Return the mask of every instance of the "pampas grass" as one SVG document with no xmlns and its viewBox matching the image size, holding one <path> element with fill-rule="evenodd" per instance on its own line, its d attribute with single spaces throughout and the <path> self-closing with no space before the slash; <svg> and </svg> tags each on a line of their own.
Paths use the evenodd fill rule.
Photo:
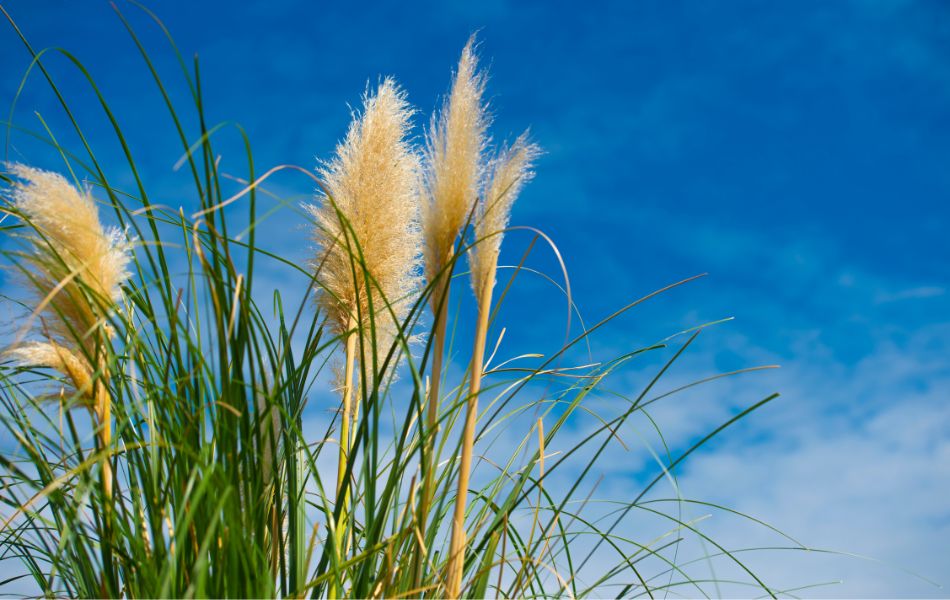
<svg viewBox="0 0 950 600">
<path fill-rule="evenodd" d="M 31 53 L 30 74 L 39 74 L 65 112 L 70 135 L 44 126 L 33 134 L 63 159 L 62 172 L 79 172 L 91 185 L 81 190 L 55 174 L 9 163 L 0 174 L 0 233 L 13 242 L 0 247 L 4 265 L 22 275 L 0 301 L 25 307 L 31 325 L 0 363 L 0 428 L 7 443 L 0 456 L 0 565 L 30 595 L 53 597 L 236 597 L 329 598 L 658 596 L 684 585 L 690 595 L 710 595 L 707 564 L 725 562 L 765 595 L 777 595 L 730 549 L 717 545 L 701 530 L 675 485 L 680 463 L 711 439 L 776 396 L 753 403 L 687 448 L 667 447 L 661 433 L 642 439 L 656 462 L 622 484 L 638 487 L 633 497 L 597 499 L 603 455 L 629 451 L 630 429 L 652 431 L 651 406 L 678 392 L 754 369 L 716 374 L 662 391 L 663 376 L 711 322 L 657 341 L 624 342 L 616 357 L 580 348 L 618 316 L 696 278 L 684 279 L 642 296 L 558 346 L 513 357 L 501 338 L 486 361 L 488 325 L 501 304 L 525 301 L 515 290 L 524 276 L 555 284 L 530 301 L 544 307 L 562 299 L 576 308 L 566 273 L 539 273 L 533 262 L 544 238 L 508 224 L 512 205 L 532 175 L 539 149 L 524 136 L 497 150 L 490 143 L 485 74 L 477 65 L 474 38 L 464 46 L 450 90 L 424 136 L 414 130 L 407 95 L 388 77 L 368 91 L 335 155 L 317 169 L 276 165 L 261 174 L 243 128 L 208 124 L 200 70 L 181 60 L 186 106 L 177 101 L 129 19 L 116 7 L 167 112 L 155 131 L 178 139 L 180 175 L 193 189 L 187 208 L 154 203 L 119 121 L 88 68 L 79 71 L 110 118 L 107 131 L 73 110 L 46 63 L 57 50 Z M 302 239 L 277 247 L 265 217 L 280 209 L 309 224 L 311 248 Z M 455 266 L 468 254 L 474 294 L 449 294 Z M 502 239 L 525 234 L 526 251 L 510 270 Z M 105 161 L 95 152 L 114 136 L 125 162 Z M 64 409 L 76 405 L 93 407 L 91 429 Z M 717 549 L 698 558 L 682 546 L 686 539 Z M 66 381 L 58 405 L 50 405 L 49 385 Z M 342 380 L 336 383 L 329 367 L 343 357 Z M 511 337 L 528 325 L 515 320 L 504 324 Z M 671 481 L 676 497 L 664 498 L 659 489 Z M 630 381 L 648 381 L 630 396 Z M 702 509 L 737 515 L 702 502 Z M 179 53 L 169 35 L 166 53 Z"/>
<path fill-rule="evenodd" d="M 434 470 L 434 441 L 437 434 L 438 414 L 441 401 L 441 383 L 450 289 L 455 245 L 464 225 L 470 221 L 484 174 L 483 160 L 487 141 L 487 129 L 490 120 L 483 99 L 487 77 L 478 70 L 474 34 L 463 49 L 449 94 L 439 112 L 433 116 L 427 138 L 425 162 L 426 185 L 422 213 L 424 237 L 426 278 L 434 290 L 430 297 L 434 318 L 431 337 L 433 361 L 428 392 L 426 422 L 428 441 L 422 469 L 423 483 L 419 505 L 419 518 L 423 523 L 427 520 L 432 501 Z M 417 577 L 421 564 L 415 566 Z"/>
<path fill-rule="evenodd" d="M 534 176 L 532 165 L 540 153 L 540 148 L 529 141 L 527 132 L 517 138 L 511 146 L 502 149 L 492 161 L 490 167 L 490 176 L 478 207 L 475 228 L 475 236 L 478 241 L 469 253 L 472 287 L 477 298 L 483 298 L 495 286 L 496 271 L 502 240 L 510 218 L 512 207 L 523 187 Z"/>
<path fill-rule="evenodd" d="M 129 276 L 130 248 L 121 231 L 104 227 L 100 220 L 97 207 L 88 190 L 78 190 L 60 175 L 14 163 L 8 170 L 21 181 L 13 185 L 13 205 L 32 230 L 21 238 L 27 248 L 19 257 L 24 279 L 36 298 L 36 309 L 29 319 L 38 321 L 37 333 L 46 338 L 44 342 L 33 342 L 13 347 L 8 353 L 22 364 L 52 368 L 65 376 L 84 403 L 94 413 L 100 446 L 107 452 L 111 443 L 111 400 L 105 384 L 108 379 L 107 350 L 107 317 L 122 297 L 121 286 Z M 106 496 L 111 498 L 113 481 L 110 459 L 106 456 L 101 461 L 103 488 Z M 99 369 L 98 378 L 93 382 L 93 372 Z"/>
<path fill-rule="evenodd" d="M 343 142 L 337 147 L 336 156 L 320 169 L 322 203 L 306 207 L 315 220 L 313 237 L 317 245 L 317 255 L 313 262 L 319 287 L 317 297 L 329 318 L 333 331 L 345 339 L 345 363 L 342 387 L 342 404 L 337 488 L 338 500 L 345 503 L 343 486 L 350 444 L 354 367 L 358 337 L 362 343 L 364 361 L 368 356 L 374 373 L 379 373 L 380 358 L 396 339 L 418 285 L 417 267 L 421 250 L 421 237 L 418 225 L 419 159 L 406 140 L 412 113 L 403 93 L 391 78 L 386 78 L 373 95 L 365 95 L 363 113 L 355 117 Z M 345 536 L 343 525 L 347 515 L 343 511 L 337 533 L 340 544 Z M 371 329 L 375 335 L 364 336 Z"/>
<path fill-rule="evenodd" d="M 98 413 L 92 397 L 93 388 L 92 383 L 92 370 L 88 362 L 71 350 L 55 342 L 27 342 L 11 348 L 6 354 L 23 366 L 47 367 L 64 375 L 71 386 L 69 390 L 71 394 L 76 394 L 86 406 Z"/>
<path fill-rule="evenodd" d="M 373 95 L 365 95 L 363 113 L 355 117 L 345 138 L 337 148 L 335 157 L 320 168 L 322 202 L 306 206 L 315 221 L 313 237 L 317 245 L 317 254 L 312 263 L 320 285 L 318 300 L 326 312 L 335 332 L 342 335 L 351 329 L 351 321 L 364 328 L 372 318 L 380 330 L 392 333 L 404 319 L 419 283 L 417 271 L 421 249 L 421 235 L 419 229 L 419 157 L 407 141 L 412 112 L 403 93 L 392 78 L 386 78 Z M 360 257 L 354 266 L 354 256 Z"/>
<path fill-rule="evenodd" d="M 426 144 L 426 200 L 422 205 L 422 220 L 425 233 L 425 262 L 427 279 L 432 282 L 439 278 L 451 259 L 457 237 L 471 217 L 483 179 L 483 158 L 488 140 L 487 131 L 490 120 L 483 97 L 487 81 L 486 74 L 478 72 L 474 35 L 463 49 L 449 94 L 438 114 L 433 116 Z M 433 296 L 433 303 L 439 299 Z"/>
</svg>

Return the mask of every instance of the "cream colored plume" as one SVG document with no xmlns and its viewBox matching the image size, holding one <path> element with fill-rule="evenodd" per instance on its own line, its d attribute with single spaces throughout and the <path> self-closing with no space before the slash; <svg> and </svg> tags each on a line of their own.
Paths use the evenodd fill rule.
<svg viewBox="0 0 950 600">
<path fill-rule="evenodd" d="M 477 58 L 474 51 L 475 39 L 473 35 L 464 47 L 450 93 L 437 116 L 433 118 L 426 144 L 426 200 L 422 205 L 422 216 L 425 244 L 426 276 L 430 282 L 446 265 L 458 234 L 469 218 L 476 201 L 483 174 L 483 156 L 487 142 L 486 131 L 490 121 L 483 98 L 487 77 L 477 70 Z M 433 302 L 437 301 L 438 295 L 433 295 Z"/>
<path fill-rule="evenodd" d="M 54 342 L 30 342 L 16 347 L 7 353 L 18 362 L 24 365 L 49 367 L 66 376 L 72 389 L 81 396 L 87 398 L 91 397 L 92 387 L 91 375 L 92 371 L 87 361 L 68 349 Z"/>
<path fill-rule="evenodd" d="M 324 184 L 320 203 L 306 206 L 316 221 L 313 236 L 318 248 L 313 265 L 322 288 L 318 291 L 317 300 L 327 313 L 337 333 L 344 333 L 354 323 L 362 327 L 369 327 L 369 303 L 372 298 L 377 334 L 391 337 L 376 340 L 382 352 L 407 314 L 413 294 L 419 287 L 418 272 L 421 242 L 419 223 L 419 158 L 407 140 L 412 112 L 403 93 L 392 79 L 387 78 L 379 86 L 375 95 L 365 95 L 363 113 L 355 117 L 344 140 L 337 147 L 335 157 L 318 169 Z M 371 277 L 367 279 L 360 264 L 360 254 Z M 386 306 L 387 302 L 395 315 L 395 322 Z"/>
<path fill-rule="evenodd" d="M 23 236 L 28 248 L 21 255 L 26 284 L 34 294 L 42 327 L 41 332 L 49 341 L 18 346 L 9 352 L 22 363 L 53 368 L 67 376 L 79 391 L 87 391 L 91 370 L 84 355 L 94 356 L 97 336 L 92 334 L 104 324 L 106 312 L 122 297 L 121 285 L 129 277 L 130 247 L 121 230 L 104 227 L 99 218 L 98 209 L 88 190 L 78 190 L 60 175 L 18 164 L 7 166 L 19 180 L 13 184 L 13 204 L 29 224 L 29 232 Z M 79 373 L 86 370 L 85 378 Z"/>
<path fill-rule="evenodd" d="M 481 297 L 485 285 L 494 287 L 496 267 L 504 231 L 507 227 L 512 207 L 523 186 L 533 177 L 532 164 L 540 152 L 538 146 L 529 142 L 526 133 L 518 137 L 511 146 L 502 150 L 493 160 L 490 167 L 490 176 L 478 207 L 475 225 L 475 244 L 469 254 L 473 287 L 477 297 Z"/>
</svg>

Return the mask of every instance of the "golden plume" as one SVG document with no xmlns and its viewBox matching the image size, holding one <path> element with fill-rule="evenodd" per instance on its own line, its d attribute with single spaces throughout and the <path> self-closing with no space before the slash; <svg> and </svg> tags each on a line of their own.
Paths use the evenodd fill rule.
<svg viewBox="0 0 950 600">
<path fill-rule="evenodd" d="M 320 286 L 317 297 L 336 333 L 343 335 L 355 325 L 369 326 L 371 300 L 376 328 L 391 336 L 407 313 L 414 292 L 419 286 L 418 270 L 421 241 L 419 226 L 419 158 L 407 140 L 412 112 L 403 93 L 391 78 L 385 78 L 373 96 L 365 95 L 363 114 L 355 117 L 344 140 L 337 146 L 336 156 L 318 169 L 323 182 L 319 203 L 305 206 L 315 220 L 313 235 L 317 250 L 313 264 Z"/>
<path fill-rule="evenodd" d="M 485 188 L 482 200 L 478 205 L 475 223 L 475 243 L 469 254 L 472 284 L 477 297 L 481 297 L 485 286 L 494 286 L 497 263 L 504 232 L 508 225 L 512 207 L 523 186 L 533 177 L 532 164 L 541 151 L 538 146 L 528 141 L 527 133 L 522 133 L 511 146 L 502 150 L 492 161 L 490 168 L 490 178 Z"/>
<path fill-rule="evenodd" d="M 20 180 L 13 185 L 13 204 L 29 225 L 29 232 L 23 236 L 28 249 L 21 254 L 26 284 L 32 291 L 37 303 L 35 316 L 40 317 L 42 335 L 47 338 L 45 342 L 34 342 L 14 347 L 8 353 L 23 364 L 49 367 L 65 375 L 79 393 L 90 394 L 93 369 L 89 361 L 96 356 L 107 314 L 122 297 L 121 285 L 129 277 L 130 245 L 120 230 L 106 227 L 101 223 L 97 206 L 88 189 L 79 190 L 58 174 L 18 164 L 11 164 L 8 169 Z"/>
<path fill-rule="evenodd" d="M 475 38 L 473 35 L 463 49 L 451 90 L 438 115 L 433 117 L 426 145 L 426 200 L 421 207 L 425 246 L 426 275 L 430 283 L 446 265 L 451 256 L 456 238 L 469 218 L 475 205 L 483 175 L 483 156 L 487 142 L 486 131 L 490 121 L 483 98 L 486 82 L 486 75 L 477 71 L 477 58 L 475 54 Z M 437 295 L 433 295 L 433 303 L 438 301 Z"/>
</svg>

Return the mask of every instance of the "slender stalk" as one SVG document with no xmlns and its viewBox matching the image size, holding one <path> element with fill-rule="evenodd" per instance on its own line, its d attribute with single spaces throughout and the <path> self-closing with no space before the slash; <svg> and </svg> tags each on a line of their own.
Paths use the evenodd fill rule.
<svg viewBox="0 0 950 600">
<path fill-rule="evenodd" d="M 440 387 L 443 365 L 444 346 L 447 324 L 447 311 L 449 300 L 451 278 L 450 274 L 445 274 L 446 279 L 440 293 L 434 298 L 435 320 L 433 324 L 433 358 L 428 397 L 426 419 L 426 429 L 424 477 L 417 517 L 417 522 L 424 531 L 432 501 L 435 470 L 438 462 L 433 455 L 438 424 L 438 412 L 440 404 Z M 415 589 L 420 587 L 423 563 L 421 538 L 417 538 L 418 549 L 413 568 Z M 449 255 L 450 261 L 454 250 Z"/>
<path fill-rule="evenodd" d="M 278 515 L 278 503 L 277 493 L 271 485 L 271 507 L 270 514 L 271 521 L 270 526 L 271 530 L 270 534 L 271 542 L 271 571 L 276 579 L 279 575 L 279 556 L 281 551 L 279 534 L 280 532 L 280 523 Z"/>
<path fill-rule="evenodd" d="M 342 392 L 342 400 L 343 410 L 341 418 L 341 427 L 339 439 L 340 448 L 338 460 L 337 493 L 337 502 L 343 504 L 336 527 L 335 538 L 336 553 L 342 554 L 343 543 L 346 536 L 344 525 L 347 520 L 347 496 L 344 490 L 344 479 L 350 448 L 350 428 L 352 405 L 353 374 L 355 359 L 357 337 L 355 332 L 356 324 L 355 318 L 350 316 L 347 327 L 345 349 L 345 357 L 344 378 Z M 336 586 L 332 585 L 328 594 L 332 598 L 337 596 Z"/>
<path fill-rule="evenodd" d="M 442 296 L 433 331 L 433 363 L 429 390 L 426 422 L 427 426 L 427 440 L 428 452 L 430 461 L 438 425 L 438 411 L 440 404 L 440 387 L 443 364 L 444 344 L 446 332 L 447 312 L 449 289 L 447 285 Z M 433 471 L 430 467 L 427 471 L 423 500 L 427 504 L 421 505 L 423 510 L 428 509 L 428 503 L 432 501 L 430 495 Z"/>
<path fill-rule="evenodd" d="M 468 486 L 470 479 L 475 430 L 478 407 L 478 395 L 480 391 L 485 348 L 491 305 L 493 286 L 487 283 L 481 287 L 478 302 L 478 318 L 472 357 L 470 386 L 463 437 L 458 488 L 455 506 L 448 569 L 448 584 L 447 597 L 456 599 L 459 595 L 463 571 L 466 536 L 464 525 Z M 485 281 L 493 283 L 496 267 L 492 263 Z"/>
<path fill-rule="evenodd" d="M 104 504 L 103 519 L 104 539 L 102 544 L 104 561 L 101 582 L 101 588 L 100 593 L 105 597 L 110 597 L 109 575 L 110 567 L 106 562 L 111 562 L 111 547 L 113 532 L 113 471 L 108 449 L 111 444 L 111 402 L 106 383 L 107 378 L 106 363 L 102 340 L 97 347 L 97 363 L 99 370 L 99 378 L 95 381 L 94 402 L 94 414 L 98 431 L 99 442 L 103 456 L 100 463 Z"/>
<path fill-rule="evenodd" d="M 349 453 L 350 439 L 349 435 L 352 406 L 352 385 L 356 347 L 356 336 L 353 331 L 356 325 L 355 319 L 351 316 L 347 328 L 345 350 L 345 357 L 344 378 L 342 390 L 342 400 L 343 410 L 341 421 L 340 446 L 338 464 L 337 490 L 338 502 L 343 487 L 345 471 Z"/>
<path fill-rule="evenodd" d="M 104 455 L 102 459 L 101 466 L 103 477 L 103 492 L 105 497 L 110 503 L 113 496 L 113 482 L 111 461 L 108 454 L 108 448 L 111 443 L 111 402 L 106 385 L 105 359 L 100 355 L 99 361 L 100 376 L 96 383 L 96 391 L 95 395 L 96 413 L 100 432 L 99 437 Z"/>
</svg>

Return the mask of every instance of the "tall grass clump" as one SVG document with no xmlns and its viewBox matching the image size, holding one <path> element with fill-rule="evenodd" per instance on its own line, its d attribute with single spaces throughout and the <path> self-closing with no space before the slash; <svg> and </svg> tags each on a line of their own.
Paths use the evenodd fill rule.
<svg viewBox="0 0 950 600">
<path fill-rule="evenodd" d="M 247 134 L 239 125 L 208 123 L 199 63 L 186 61 L 157 17 L 138 7 L 135 15 L 157 26 L 182 70 L 173 80 L 164 78 L 129 17 L 116 8 L 167 120 L 159 129 L 181 145 L 177 171 L 162 175 L 191 190 L 178 207 L 157 202 L 116 113 L 85 65 L 65 49 L 37 50 L 4 10 L 28 57 L 22 86 L 41 83 L 59 104 L 55 120 L 38 114 L 34 125 L 20 124 L 15 97 L 6 136 L 37 141 L 36 152 L 4 163 L 0 199 L 2 243 L 5 353 L 0 361 L 0 557 L 5 585 L 31 595 L 93 597 L 424 597 L 649 596 L 680 590 L 689 595 L 713 594 L 720 579 L 705 574 L 715 565 L 763 595 L 777 595 L 733 551 L 705 535 L 691 509 L 741 517 L 729 509 L 681 497 L 675 480 L 682 461 L 715 436 L 776 396 L 753 403 L 688 447 L 667 446 L 650 408 L 676 393 L 757 367 L 665 387 L 663 376 L 710 323 L 699 323 L 663 339 L 624 346 L 615 357 L 595 357 L 587 342 L 616 318 L 696 278 L 692 276 L 646 294 L 590 326 L 572 317 L 564 344 L 514 356 L 502 340 L 524 324 L 497 324 L 526 276 L 550 287 L 538 306 L 561 302 L 580 316 L 557 246 L 540 231 L 509 226 L 513 205 L 533 175 L 541 150 L 524 134 L 501 146 L 490 142 L 486 73 L 479 69 L 474 38 L 465 46 L 445 99 L 420 135 L 407 94 L 389 77 L 369 88 L 336 152 L 313 169 L 282 164 L 259 170 Z M 637 431 L 654 466 L 622 477 L 623 498 L 598 498 L 605 455 L 631 449 L 623 440 Z M 65 94 L 57 76 L 66 68 L 79 73 L 85 86 Z M 562 269 L 546 274 L 531 262 L 544 249 Z M 96 113 L 79 110 L 66 99 L 82 92 L 95 101 Z M 524 254 L 508 257 L 502 241 L 520 238 Z M 280 214 L 306 228 L 270 227 Z M 624 370 L 645 382 L 633 394 Z M 23 163 L 58 163 L 54 170 L 25 167 Z M 102 159 L 102 145 L 120 151 Z"/>
</svg>

